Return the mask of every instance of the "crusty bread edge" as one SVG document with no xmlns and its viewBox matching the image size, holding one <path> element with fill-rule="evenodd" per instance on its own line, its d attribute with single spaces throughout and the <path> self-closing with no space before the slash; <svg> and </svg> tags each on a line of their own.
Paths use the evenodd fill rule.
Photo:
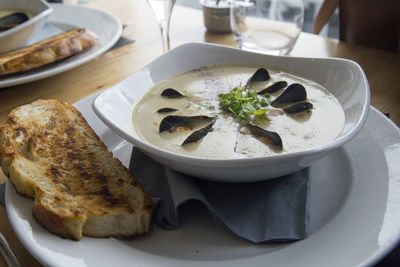
<svg viewBox="0 0 400 267">
<path fill-rule="evenodd" d="M 1 167 L 6 176 L 9 178 L 16 188 L 18 193 L 34 199 L 32 214 L 41 225 L 49 231 L 62 237 L 78 241 L 82 238 L 85 224 L 88 219 L 86 215 L 81 215 L 78 228 L 75 223 L 75 225 L 71 227 L 70 221 L 76 221 L 76 217 L 72 218 L 68 221 L 68 217 L 62 217 L 58 214 L 51 211 L 51 209 L 46 208 L 38 201 L 36 196 L 38 189 L 35 185 L 31 183 L 30 179 L 26 177 L 13 166 L 13 160 L 19 157 L 24 157 L 21 155 L 16 155 L 20 152 L 11 151 L 6 147 L 0 144 L 0 154 Z M 137 219 L 143 223 L 143 231 L 137 231 L 137 229 L 129 233 L 121 234 L 107 234 L 103 235 L 89 234 L 85 233 L 84 236 L 101 237 L 123 237 L 128 238 L 147 233 L 152 229 L 152 201 L 146 192 L 144 195 L 144 209 L 139 213 L 136 212 L 132 217 Z M 68 106 L 71 107 L 75 115 L 80 117 L 85 124 L 88 131 L 90 131 L 96 139 L 98 143 L 102 148 L 111 153 L 112 160 L 115 160 L 117 164 L 124 168 L 130 177 L 136 181 L 136 180 L 121 162 L 118 158 L 114 157 L 105 144 L 90 126 L 79 110 L 67 102 L 61 101 Z M 12 116 L 9 116 L 6 124 L 14 123 Z M 136 186 L 141 191 L 145 192 L 143 186 L 138 183 Z M 3 126 L 0 129 L 0 143 L 3 143 L 2 134 Z M 75 231 L 75 229 L 79 229 L 79 231 Z"/>
</svg>

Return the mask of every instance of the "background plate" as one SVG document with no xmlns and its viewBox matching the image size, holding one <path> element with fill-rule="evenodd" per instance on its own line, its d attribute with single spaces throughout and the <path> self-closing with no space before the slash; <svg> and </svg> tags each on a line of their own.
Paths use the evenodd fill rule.
<svg viewBox="0 0 400 267">
<path fill-rule="evenodd" d="M 366 124 L 358 136 L 345 145 L 311 165 L 311 213 L 310 234 L 306 240 L 286 244 L 258 245 L 249 243 L 233 235 L 207 213 L 203 207 L 192 204 L 183 207 L 183 226 L 177 230 L 165 231 L 154 227 L 149 235 L 128 240 L 120 239 L 100 239 L 85 237 L 79 242 L 62 239 L 48 232 L 37 223 L 31 214 L 32 201 L 18 194 L 8 181 L 6 192 L 6 203 L 9 219 L 18 237 L 31 254 L 44 264 L 54 266 L 203 266 L 263 266 L 268 262 L 268 266 L 356 266 L 373 264 L 391 250 L 396 244 L 400 235 L 400 216 L 398 209 L 400 202 L 400 167 L 398 163 L 400 156 L 400 131 L 392 122 L 379 112 L 372 108 Z M 97 95 L 93 95 L 76 103 L 89 123 L 107 145 L 122 162 L 127 165 L 131 150 L 131 144 L 123 140 L 104 125 L 91 110 L 91 103 Z"/>
<path fill-rule="evenodd" d="M 27 83 L 38 80 L 58 74 L 76 67 L 85 63 L 102 54 L 114 45 L 120 37 L 122 32 L 122 26 L 120 21 L 112 15 L 103 11 L 79 6 L 73 6 L 58 4 L 51 5 L 53 11 L 45 25 L 39 33 L 28 44 L 34 43 L 73 28 L 85 28 L 97 34 L 99 38 L 98 44 L 94 47 L 77 55 L 57 63 L 42 67 L 36 70 L 33 70 L 23 74 L 15 75 L 5 78 L 0 78 L 0 88 L 10 86 Z"/>
</svg>

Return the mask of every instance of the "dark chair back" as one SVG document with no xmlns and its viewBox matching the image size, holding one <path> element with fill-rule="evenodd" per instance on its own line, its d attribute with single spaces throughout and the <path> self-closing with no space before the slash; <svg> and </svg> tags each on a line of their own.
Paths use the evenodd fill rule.
<svg viewBox="0 0 400 267">
<path fill-rule="evenodd" d="M 400 49 L 399 43 L 400 35 L 400 0 L 339 0 L 340 37 L 341 40 L 352 43 L 362 45 L 393 51 L 399 53 Z"/>
</svg>

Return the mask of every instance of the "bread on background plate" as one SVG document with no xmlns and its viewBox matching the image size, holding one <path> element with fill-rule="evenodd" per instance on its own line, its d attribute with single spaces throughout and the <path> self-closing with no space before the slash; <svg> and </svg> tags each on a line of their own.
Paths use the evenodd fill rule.
<svg viewBox="0 0 400 267">
<path fill-rule="evenodd" d="M 33 44 L 22 48 L 0 54 L 0 76 L 15 74 L 35 69 L 61 60 L 72 56 L 81 52 L 95 45 L 98 39 L 96 34 L 86 29 L 81 29 L 75 28 Z"/>
<path fill-rule="evenodd" d="M 57 100 L 38 100 L 33 103 L 18 107 L 9 114 L 7 122 L 0 129 L 0 154 L 1 166 L 5 174 L 9 177 L 19 193 L 34 199 L 32 214 L 39 223 L 51 232 L 65 238 L 80 240 L 83 235 L 98 237 L 129 237 L 149 232 L 151 228 L 152 208 L 152 201 L 142 187 L 122 164 L 109 150 L 90 127 L 80 112 L 70 104 Z"/>
</svg>

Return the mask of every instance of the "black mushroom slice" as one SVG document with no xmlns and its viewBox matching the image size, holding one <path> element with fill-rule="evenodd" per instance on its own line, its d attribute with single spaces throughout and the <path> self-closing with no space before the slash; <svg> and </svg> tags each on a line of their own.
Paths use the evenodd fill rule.
<svg viewBox="0 0 400 267">
<path fill-rule="evenodd" d="M 270 76 L 268 72 L 265 68 L 259 68 L 249 79 L 246 84 L 246 88 L 250 88 L 250 87 L 253 82 L 262 81 L 266 81 L 270 79 Z"/>
<path fill-rule="evenodd" d="M 249 129 L 251 133 L 260 139 L 264 142 L 277 146 L 281 151 L 283 147 L 281 138 L 278 133 L 269 131 L 264 129 L 260 127 L 249 123 L 249 124 L 246 125 Z"/>
<path fill-rule="evenodd" d="M 285 81 L 280 81 L 278 82 L 277 82 L 264 89 L 257 93 L 259 95 L 263 95 L 267 93 L 273 93 L 278 91 L 286 87 L 287 86 L 287 82 Z"/>
<path fill-rule="evenodd" d="M 307 96 L 306 90 L 303 85 L 296 83 L 292 83 L 294 84 L 289 85 L 285 91 L 277 98 L 273 101 L 271 103 L 272 106 L 276 106 L 276 104 L 293 103 L 302 101 L 306 100 Z"/>
<path fill-rule="evenodd" d="M 194 132 L 187 137 L 182 144 L 182 146 L 191 143 L 196 142 L 205 136 L 210 132 L 212 131 L 212 128 L 215 122 L 214 120 L 213 122 L 212 122 L 204 127 Z"/>
<path fill-rule="evenodd" d="M 160 133 L 166 131 L 173 132 L 179 130 L 189 130 L 193 128 L 195 126 L 207 120 L 213 120 L 213 118 L 202 115 L 194 116 L 187 116 L 169 115 L 171 116 L 166 116 L 161 122 L 159 127 L 159 131 Z"/>
<path fill-rule="evenodd" d="M 29 20 L 29 16 L 22 12 L 16 12 L 9 15 L 0 18 L 0 32 L 3 31 L 4 31 L 19 25 L 28 20 Z"/>
<path fill-rule="evenodd" d="M 178 111 L 178 109 L 170 108 L 166 107 L 168 108 L 161 108 L 158 110 L 156 111 L 159 113 L 165 113 Z"/>
<path fill-rule="evenodd" d="M 301 103 L 297 103 L 283 109 L 286 113 L 290 114 L 294 114 L 299 113 L 304 111 L 309 110 L 313 108 L 313 104 L 308 102 L 299 102 Z"/>
<path fill-rule="evenodd" d="M 168 88 L 164 90 L 163 90 L 161 94 L 161 96 L 163 96 L 169 98 L 181 98 L 186 96 L 182 94 L 176 90 L 172 88 Z"/>
</svg>

